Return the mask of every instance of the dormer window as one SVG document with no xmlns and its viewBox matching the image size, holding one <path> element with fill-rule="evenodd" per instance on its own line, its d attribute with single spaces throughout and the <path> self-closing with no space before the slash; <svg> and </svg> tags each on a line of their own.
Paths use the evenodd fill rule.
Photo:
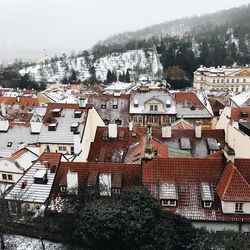
<svg viewBox="0 0 250 250">
<path fill-rule="evenodd" d="M 56 131 L 56 130 L 58 123 L 52 123 L 48 125 L 48 131 Z"/>
<path fill-rule="evenodd" d="M 118 107 L 118 101 L 116 100 L 114 100 L 113 105 L 113 109 L 117 109 Z"/>
<path fill-rule="evenodd" d="M 64 192 L 62 193 L 67 192 L 67 187 L 65 186 L 61 186 L 60 188 L 60 192 Z"/>
<path fill-rule="evenodd" d="M 61 111 L 61 109 L 54 109 L 50 112 L 52 112 L 52 116 L 55 117 L 60 117 Z"/>
<path fill-rule="evenodd" d="M 166 108 L 167 108 L 171 107 L 171 103 L 170 100 L 166 100 Z"/>
<path fill-rule="evenodd" d="M 213 193 L 211 185 L 207 182 L 203 182 L 202 184 L 201 182 L 200 188 L 201 192 L 201 196 L 204 209 L 205 208 L 212 208 L 214 200 L 214 193 Z"/>
<path fill-rule="evenodd" d="M 236 203 L 235 204 L 235 213 L 243 213 L 243 203 L 238 202 Z"/>
<path fill-rule="evenodd" d="M 108 125 L 110 121 L 109 119 L 104 119 L 105 126 L 106 125 Z"/>
<path fill-rule="evenodd" d="M 37 170 L 37 171 L 34 176 L 34 183 L 37 184 L 47 184 L 48 179 L 47 178 L 47 172 L 48 171 L 44 170 L 40 169 L 42 170 Z"/>
<path fill-rule="evenodd" d="M 138 101 L 138 99 L 135 99 L 134 102 L 134 107 L 138 108 L 137 107 L 139 106 Z"/>
<path fill-rule="evenodd" d="M 78 131 L 79 123 L 80 122 L 75 122 L 77 123 L 72 123 L 70 127 L 71 132 L 77 133 L 76 132 Z"/>
<path fill-rule="evenodd" d="M 175 183 L 176 182 L 160 182 L 159 187 L 159 194 L 160 204 L 163 206 L 175 206 L 177 205 L 178 195 L 177 187 Z"/>
<path fill-rule="evenodd" d="M 121 119 L 116 119 L 115 122 L 117 125 L 121 125 L 122 122 Z"/>
<path fill-rule="evenodd" d="M 82 112 L 80 111 L 75 111 L 74 116 L 74 118 L 81 118 Z"/>
</svg>

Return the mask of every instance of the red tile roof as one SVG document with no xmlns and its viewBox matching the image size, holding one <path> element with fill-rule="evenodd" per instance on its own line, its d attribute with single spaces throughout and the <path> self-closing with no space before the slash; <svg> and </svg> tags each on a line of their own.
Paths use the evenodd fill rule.
<svg viewBox="0 0 250 250">
<path fill-rule="evenodd" d="M 0 96 L 0 103 L 5 103 L 7 105 L 11 105 L 18 104 L 18 105 L 27 107 L 38 106 L 38 99 L 36 98 L 20 96 L 21 97 L 10 97 Z"/>
<path fill-rule="evenodd" d="M 202 108 L 206 109 L 205 108 L 203 104 L 199 99 L 197 96 L 197 94 L 193 92 L 176 92 L 175 95 L 176 104 L 180 104 L 184 101 L 190 101 L 194 107 L 198 108 Z"/>
<path fill-rule="evenodd" d="M 249 184 L 241 174 L 238 169 L 234 166 L 232 162 L 229 162 L 226 166 L 223 172 L 218 184 L 216 188 L 217 193 L 221 200 L 230 201 L 250 201 L 250 186 Z"/>
<path fill-rule="evenodd" d="M 240 108 L 232 107 L 231 110 L 231 122 L 233 121 L 237 121 L 244 120 L 250 122 L 250 107 L 244 107 Z M 241 112 L 244 112 L 248 114 L 248 118 L 242 118 L 241 116 Z"/>
<path fill-rule="evenodd" d="M 119 175 L 122 175 L 123 179 L 123 185 L 128 186 L 135 185 L 137 181 L 140 176 L 140 164 L 123 164 L 105 163 L 91 162 L 87 163 L 83 163 L 61 162 L 56 175 L 52 190 L 52 196 L 54 197 L 59 194 L 59 185 L 63 183 L 65 184 L 66 179 L 66 175 L 69 169 L 72 172 L 78 172 L 78 179 L 79 187 L 85 187 L 88 185 L 92 186 L 95 185 L 97 176 L 100 173 L 111 173 L 115 177 L 113 181 L 116 186 L 120 184 Z M 91 176 L 91 178 L 88 177 Z"/>
</svg>

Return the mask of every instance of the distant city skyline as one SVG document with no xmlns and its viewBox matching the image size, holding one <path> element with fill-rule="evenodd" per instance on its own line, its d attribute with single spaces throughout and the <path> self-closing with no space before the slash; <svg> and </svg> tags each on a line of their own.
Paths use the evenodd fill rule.
<svg viewBox="0 0 250 250">
<path fill-rule="evenodd" d="M 126 31 L 134 31 L 155 24 L 179 18 L 196 15 L 200 15 L 239 6 L 250 3 L 250 0 L 212 0 L 208 1 L 196 0 L 183 1 L 179 0 L 174 1 L 164 0 L 127 0 L 125 1 L 109 0 L 104 1 L 96 0 L 16 0 L 2 0 L 0 3 L 0 30 L 1 34 L 0 47 L 0 62 L 7 62 L 19 58 L 36 60 L 41 57 L 46 53 L 50 56 L 57 54 L 76 52 L 86 49 L 90 49 L 98 41 L 103 40 L 112 35 Z"/>
</svg>

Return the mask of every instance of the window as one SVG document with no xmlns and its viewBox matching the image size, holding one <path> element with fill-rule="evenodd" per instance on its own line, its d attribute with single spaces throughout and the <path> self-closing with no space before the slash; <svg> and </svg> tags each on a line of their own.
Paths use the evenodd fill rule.
<svg viewBox="0 0 250 250">
<path fill-rule="evenodd" d="M 61 186 L 60 189 L 61 192 L 66 192 L 67 191 L 67 187 L 65 186 Z"/>
<path fill-rule="evenodd" d="M 229 83 L 229 79 L 227 79 L 227 83 Z"/>
<path fill-rule="evenodd" d="M 106 103 L 102 103 L 104 104 L 101 104 L 101 108 L 104 109 L 106 109 Z"/>
<path fill-rule="evenodd" d="M 158 105 L 154 105 L 154 111 L 158 111 Z"/>
<path fill-rule="evenodd" d="M 154 107 L 153 105 L 150 105 L 150 111 L 153 111 Z"/>
<path fill-rule="evenodd" d="M 203 206 L 204 204 L 204 208 L 211 208 L 212 206 L 212 202 L 210 201 L 204 201 Z"/>
<path fill-rule="evenodd" d="M 246 83 L 246 79 L 243 79 L 243 83 Z"/>
<path fill-rule="evenodd" d="M 133 120 L 136 124 L 138 121 L 137 117 L 138 118 L 139 117 L 135 116 L 134 115 Z"/>
<path fill-rule="evenodd" d="M 121 119 L 116 119 L 115 122 L 117 125 L 121 125 L 122 122 Z"/>
<path fill-rule="evenodd" d="M 231 82 L 234 83 L 234 79 L 232 79 Z"/>
<path fill-rule="evenodd" d="M 236 89 L 236 93 L 238 93 L 238 86 Z"/>
<path fill-rule="evenodd" d="M 67 147 L 65 146 L 59 146 L 58 149 L 60 151 L 66 151 L 67 149 Z"/>
<path fill-rule="evenodd" d="M 137 118 L 139 119 L 139 123 L 142 123 L 143 122 L 143 118 L 144 117 L 140 116 Z"/>
<path fill-rule="evenodd" d="M 221 80 L 217 79 L 217 83 L 220 83 L 220 81 Z"/>
<path fill-rule="evenodd" d="M 148 119 L 149 124 L 150 123 L 153 123 L 154 121 L 153 116 L 150 116 Z"/>
<path fill-rule="evenodd" d="M 224 79 L 221 79 L 221 83 L 225 82 L 224 81 Z"/>
<path fill-rule="evenodd" d="M 201 77 L 201 81 L 203 81 L 203 77 Z"/>
<path fill-rule="evenodd" d="M 7 180 L 7 175 L 6 174 L 2 174 L 2 178 L 3 180 Z"/>
<path fill-rule="evenodd" d="M 38 210 L 40 209 L 40 205 L 36 205 L 35 209 L 36 207 L 36 210 Z"/>
<path fill-rule="evenodd" d="M 13 180 L 13 179 L 12 175 L 8 175 L 8 180 Z"/>
<path fill-rule="evenodd" d="M 109 119 L 104 119 L 105 126 L 106 125 L 110 124 L 109 123 Z"/>
<path fill-rule="evenodd" d="M 31 207 L 30 204 L 26 204 L 25 207 L 26 210 L 30 210 Z"/>
<path fill-rule="evenodd" d="M 233 86 L 231 89 L 232 93 L 234 90 Z"/>
<path fill-rule="evenodd" d="M 8 142 L 7 147 L 11 147 L 12 146 L 12 142 Z"/>
<path fill-rule="evenodd" d="M 215 79 L 213 79 L 213 83 L 215 83 Z"/>
<path fill-rule="evenodd" d="M 170 120 L 171 118 L 171 124 L 175 122 L 175 117 L 171 117 Z"/>
<path fill-rule="evenodd" d="M 237 79 L 237 83 L 239 83 L 239 79 Z"/>
<path fill-rule="evenodd" d="M 235 203 L 235 212 L 238 213 L 243 213 L 243 203 Z"/>
<path fill-rule="evenodd" d="M 161 205 L 164 206 L 176 206 L 176 201 L 174 200 L 161 200 Z"/>
</svg>

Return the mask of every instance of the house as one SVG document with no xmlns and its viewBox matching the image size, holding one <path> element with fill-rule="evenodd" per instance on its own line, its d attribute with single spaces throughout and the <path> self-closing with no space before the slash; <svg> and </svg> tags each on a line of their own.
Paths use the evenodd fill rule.
<svg viewBox="0 0 250 250">
<path fill-rule="evenodd" d="M 203 227 L 209 230 L 217 231 L 228 230 L 233 230 L 250 233 L 250 202 L 249 198 L 250 192 L 250 159 L 235 159 L 233 155 L 228 152 L 219 151 L 209 157 L 203 158 L 155 158 L 150 161 L 143 161 L 142 166 L 142 184 L 149 189 L 151 193 L 159 202 L 164 210 L 169 210 L 179 214 L 191 220 L 194 226 L 199 227 Z"/>
<path fill-rule="evenodd" d="M 87 98 L 87 103 L 91 104 L 94 106 L 98 113 L 101 117 L 106 125 L 110 123 L 115 123 L 119 126 L 125 126 L 127 127 L 129 123 L 129 103 L 130 95 L 126 94 L 92 94 L 90 95 L 84 95 L 84 98 Z"/>
<path fill-rule="evenodd" d="M 2 191 L 9 187 L 15 183 L 22 177 L 25 172 L 33 163 L 38 157 L 36 154 L 25 148 L 23 148 L 16 152 L 9 158 L 1 158 L 0 161 L 0 181 L 1 189 Z"/>
<path fill-rule="evenodd" d="M 38 159 L 27 171 L 22 177 L 11 189 L 4 198 L 8 203 L 9 208 L 12 213 L 16 213 L 25 212 L 35 213 L 39 211 L 41 207 L 46 205 L 57 172 L 61 158 L 61 154 L 55 153 L 43 153 Z"/>
<path fill-rule="evenodd" d="M 147 144 L 147 132 L 146 128 L 138 127 L 132 127 L 131 122 L 129 128 L 123 127 L 118 127 L 117 124 L 109 124 L 108 127 L 98 127 L 96 133 L 95 138 L 91 145 L 88 157 L 88 162 L 103 162 L 122 163 L 133 164 L 137 163 L 139 164 L 144 155 L 145 148 Z M 154 139 L 155 138 L 150 138 L 148 142 L 151 145 L 152 149 L 153 156 L 160 157 L 158 156 L 164 157 L 168 156 L 167 147 Z"/>
<path fill-rule="evenodd" d="M 64 155 L 63 159 L 69 161 L 86 161 L 89 152 L 90 144 L 94 139 L 95 134 L 97 126 L 103 126 L 104 124 L 101 118 L 96 111 L 94 107 L 90 106 L 86 106 L 80 99 L 80 104 L 73 104 L 51 103 L 48 104 L 46 113 L 43 122 L 40 133 L 38 136 L 37 142 L 40 146 L 40 152 L 56 152 L 61 153 Z"/>
<path fill-rule="evenodd" d="M 188 126 L 188 123 L 184 120 L 180 120 L 172 125 L 168 125 L 162 126 L 162 129 L 152 129 L 152 137 L 159 142 L 167 147 L 169 157 L 187 157 L 200 158 L 205 157 L 223 149 L 225 145 L 225 133 L 223 129 L 202 129 L 199 123 L 192 127 Z"/>
<path fill-rule="evenodd" d="M 176 108 L 177 117 L 178 119 L 182 118 L 194 125 L 198 122 L 200 122 L 201 126 L 204 128 L 210 128 L 212 127 L 214 115 L 210 104 L 206 97 L 201 94 L 200 94 L 188 91 L 190 92 L 176 92 L 175 94 Z"/>
<path fill-rule="evenodd" d="M 216 128 L 225 130 L 225 138 L 230 147 L 234 149 L 237 158 L 249 158 L 250 152 L 250 107 L 228 107 L 227 105 L 223 111 L 216 125 Z"/>
<path fill-rule="evenodd" d="M 226 68 L 228 67 L 224 66 L 216 68 L 214 67 L 207 68 L 201 65 L 194 73 L 194 87 L 198 90 L 203 91 L 212 89 L 229 90 L 233 92 L 240 93 L 244 91 L 250 87 L 250 69 L 248 64 L 244 67 Z"/>
<path fill-rule="evenodd" d="M 65 199 L 67 195 L 74 194 L 78 193 L 81 189 L 82 191 L 86 190 L 88 194 L 94 193 L 102 197 L 109 196 L 119 195 L 123 189 L 139 184 L 140 174 L 140 164 L 131 164 L 113 163 L 107 162 L 103 163 L 97 162 L 77 163 L 67 162 L 61 162 L 60 166 L 56 175 L 55 179 L 50 196 L 50 203 L 48 209 L 51 212 L 58 212 L 63 211 L 66 205 Z"/>
<path fill-rule="evenodd" d="M 38 135 L 36 134 L 32 134 L 30 130 L 30 128 L 28 124 L 23 124 L 21 123 L 20 125 L 14 124 L 3 118 L 4 119 L 0 119 L 0 158 L 11 157 L 11 155 L 22 148 L 26 146 L 36 146 Z"/>
<path fill-rule="evenodd" d="M 140 89 L 136 92 L 131 94 L 129 112 L 130 116 L 130 120 L 134 122 L 134 126 L 144 126 L 150 124 L 155 127 L 159 126 L 165 123 L 174 123 L 176 119 L 176 106 L 174 98 L 167 90 L 159 89 L 161 90 L 146 90 Z"/>
</svg>

